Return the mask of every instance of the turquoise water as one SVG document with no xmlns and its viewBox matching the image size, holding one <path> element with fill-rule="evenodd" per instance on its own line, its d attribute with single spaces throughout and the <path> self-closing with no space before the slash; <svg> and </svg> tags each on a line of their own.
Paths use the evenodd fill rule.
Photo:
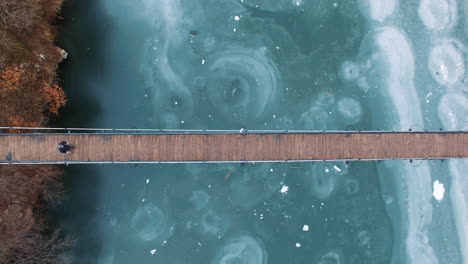
<svg viewBox="0 0 468 264">
<path fill-rule="evenodd" d="M 369 130 L 382 129 L 405 130 L 412 128 L 459 130 L 468 128 L 465 13 L 466 2 L 451 0 L 399 2 L 395 0 L 384 1 L 276 0 L 142 0 L 138 1 L 114 0 L 68 2 L 63 13 L 65 18 L 60 45 L 71 54 L 61 70 L 69 100 L 59 124 L 70 127 L 223 129 L 290 129 Z M 349 163 L 253 164 L 196 165 L 82 166 L 67 168 L 68 200 L 56 211 L 66 232 L 77 236 L 76 263 L 307 263 L 330 264 L 387 263 L 464 263 L 468 261 L 467 221 L 468 180 L 462 175 L 468 166 L 466 159 L 441 163 L 437 161 L 411 164 L 403 161 Z M 436 180 L 445 185 L 445 197 L 433 196 L 433 184 Z"/>
</svg>

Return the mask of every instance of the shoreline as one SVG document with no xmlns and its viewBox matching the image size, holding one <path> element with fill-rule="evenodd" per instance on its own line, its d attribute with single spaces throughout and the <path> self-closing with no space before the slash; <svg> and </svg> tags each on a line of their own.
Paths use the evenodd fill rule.
<svg viewBox="0 0 468 264">
<path fill-rule="evenodd" d="M 59 109 L 66 104 L 66 96 L 59 84 L 57 77 L 59 65 L 67 56 L 67 52 L 56 45 L 59 14 L 64 0 L 33 1 L 27 0 L 12 0 L 0 4 L 0 72 L 0 123 L 4 126 L 23 126 L 27 127 L 46 126 L 59 115 Z M 52 205 L 60 203 L 63 198 L 63 171 L 59 166 L 53 165 L 42 166 L 38 165 L 29 165 L 25 166 L 0 166 L 0 240 L 2 245 L 0 249 L 0 263 L 69 263 L 72 257 L 67 253 L 74 240 L 63 236 L 59 228 L 53 227 L 47 209 Z"/>
</svg>

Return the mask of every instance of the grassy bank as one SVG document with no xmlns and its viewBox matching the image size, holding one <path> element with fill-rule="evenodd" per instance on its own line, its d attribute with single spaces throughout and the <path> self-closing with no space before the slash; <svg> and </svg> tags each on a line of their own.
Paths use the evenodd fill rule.
<svg viewBox="0 0 468 264">
<path fill-rule="evenodd" d="M 56 72 L 58 65 L 66 56 L 66 52 L 53 44 L 57 34 L 55 25 L 63 0 L 0 0 L 0 126 L 47 126 L 51 119 L 58 114 L 59 108 L 66 103 L 66 98 L 56 79 Z M 70 239 L 60 237 L 58 230 L 52 230 L 49 226 L 45 211 L 48 204 L 60 202 L 62 190 L 60 182 L 61 172 L 57 166 L 0 166 L 0 264 L 7 263 L 66 263 L 70 260 L 65 250 L 72 244 Z"/>
</svg>

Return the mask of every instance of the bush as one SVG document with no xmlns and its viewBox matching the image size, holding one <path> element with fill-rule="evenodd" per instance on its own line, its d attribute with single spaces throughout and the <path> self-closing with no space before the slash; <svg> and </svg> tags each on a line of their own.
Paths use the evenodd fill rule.
<svg viewBox="0 0 468 264">
<path fill-rule="evenodd" d="M 18 89 L 23 71 L 21 70 L 17 67 L 7 67 L 1 72 L 0 73 L 0 92 L 8 94 L 10 92 L 15 91 Z"/>
<path fill-rule="evenodd" d="M 35 25 L 39 22 L 42 15 L 42 5 L 41 0 L 0 0 L 0 28 L 18 32 L 25 31 L 31 31 Z"/>
<path fill-rule="evenodd" d="M 72 245 L 73 241 L 70 237 L 60 238 L 59 234 L 59 230 L 51 231 L 47 229 L 47 222 L 43 216 L 46 203 L 55 203 L 60 201 L 63 191 L 62 185 L 59 180 L 61 173 L 57 166 L 29 166 L 0 166 L 0 239 L 1 243 L 0 252 L 0 263 L 66 263 L 71 259 L 66 250 Z"/>
<path fill-rule="evenodd" d="M 53 114 L 57 115 L 58 113 L 58 109 L 66 104 L 67 100 L 64 91 L 56 84 L 50 85 L 46 83 L 44 83 L 43 87 L 45 94 L 45 101 L 48 106 L 48 111 Z"/>
</svg>

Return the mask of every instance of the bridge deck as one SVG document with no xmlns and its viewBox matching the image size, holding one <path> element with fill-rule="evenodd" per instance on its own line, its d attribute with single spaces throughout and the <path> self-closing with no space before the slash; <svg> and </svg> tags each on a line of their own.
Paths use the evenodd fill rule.
<svg viewBox="0 0 468 264">
<path fill-rule="evenodd" d="M 341 133 L 279 133 L 263 134 L 237 133 L 215 134 L 58 134 L 0 134 L 0 163 L 30 163 L 41 162 L 45 163 L 104 162 L 199 162 L 232 161 L 236 162 L 249 161 L 291 161 L 314 160 L 372 160 L 395 159 L 438 159 L 458 157 L 468 157 L 468 132 L 428 132 L 368 133 L 345 132 Z M 63 140 L 67 141 L 76 147 L 70 154 L 60 154 L 57 150 L 57 143 Z"/>
</svg>

